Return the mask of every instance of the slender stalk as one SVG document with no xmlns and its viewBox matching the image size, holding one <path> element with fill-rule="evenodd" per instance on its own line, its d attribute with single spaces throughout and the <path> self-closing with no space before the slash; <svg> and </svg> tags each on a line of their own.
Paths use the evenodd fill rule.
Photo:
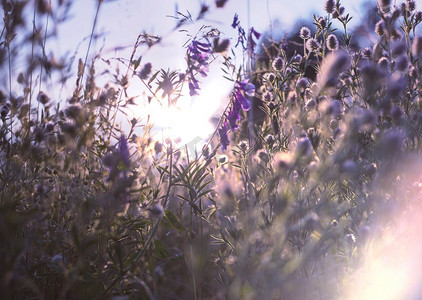
<svg viewBox="0 0 422 300">
<path fill-rule="evenodd" d="M 80 81 L 78 82 L 81 83 L 82 83 L 85 70 L 87 63 L 88 58 L 91 46 L 93 39 L 96 26 L 98 18 L 100 8 L 102 1 L 98 1 L 97 7 L 94 20 L 91 31 L 88 47 L 86 53 L 84 64 Z"/>
<path fill-rule="evenodd" d="M 31 116 L 31 112 L 32 94 L 33 74 L 33 60 L 34 56 L 35 40 L 35 34 L 36 26 L 35 28 L 36 14 L 36 2 L 34 2 L 33 21 L 32 19 L 33 27 L 32 38 L 31 51 L 30 70 L 30 80 L 29 85 L 30 83 L 29 94 L 29 103 L 28 120 L 30 124 Z"/>
</svg>

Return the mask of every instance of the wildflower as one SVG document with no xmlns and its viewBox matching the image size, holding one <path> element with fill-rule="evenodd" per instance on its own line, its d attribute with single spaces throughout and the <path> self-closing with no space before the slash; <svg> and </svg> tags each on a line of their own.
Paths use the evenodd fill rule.
<svg viewBox="0 0 422 300">
<path fill-rule="evenodd" d="M 270 160 L 270 158 L 267 152 L 265 151 L 267 150 L 262 149 L 258 151 L 257 156 L 263 163 L 268 163 Z"/>
<path fill-rule="evenodd" d="M 317 39 L 313 38 L 310 38 L 306 43 L 306 47 L 309 52 L 317 52 L 320 48 L 321 46 Z"/>
<path fill-rule="evenodd" d="M 296 54 L 296 55 L 292 57 L 292 62 L 300 63 L 302 60 L 302 56 L 300 54 Z"/>
<path fill-rule="evenodd" d="M 41 91 L 40 91 L 37 97 L 37 101 L 44 105 L 45 105 L 49 102 L 50 98 L 49 99 L 48 95 Z"/>
<path fill-rule="evenodd" d="M 258 32 L 252 27 L 250 30 L 248 38 L 248 49 L 250 53 L 253 53 L 256 45 L 258 43 L 253 39 L 259 40 L 260 36 L 261 38 L 261 33 Z"/>
<path fill-rule="evenodd" d="M 11 103 L 7 103 L 1 107 L 0 114 L 2 119 L 4 119 L 6 117 L 10 110 L 11 105 L 9 104 Z"/>
<path fill-rule="evenodd" d="M 330 34 L 327 39 L 327 48 L 332 51 L 334 51 L 338 50 L 339 44 L 337 37 L 333 34 Z"/>
<path fill-rule="evenodd" d="M 381 57 L 378 62 L 378 64 L 381 68 L 385 70 L 389 68 L 390 66 L 390 61 L 385 57 Z"/>
<path fill-rule="evenodd" d="M 267 102 L 270 102 L 274 100 L 274 98 L 275 98 L 273 93 L 268 91 L 266 92 L 262 95 L 263 100 Z"/>
<path fill-rule="evenodd" d="M 308 157 L 312 152 L 312 145 L 308 137 L 302 137 L 297 143 L 296 145 L 295 154 L 297 158 L 304 157 Z"/>
<path fill-rule="evenodd" d="M 378 7 L 384 12 L 388 12 L 390 8 L 391 2 L 391 0 L 378 0 Z"/>
<path fill-rule="evenodd" d="M 342 112 L 342 103 L 338 100 L 334 100 L 330 101 L 322 101 L 320 105 L 325 114 L 332 116 L 333 118 L 337 118 Z"/>
<path fill-rule="evenodd" d="M 367 47 L 363 49 L 362 54 L 363 58 L 370 59 L 372 56 L 372 49 L 369 47 Z"/>
<path fill-rule="evenodd" d="M 376 23 L 375 28 L 375 33 L 379 35 L 379 36 L 383 36 L 385 33 L 385 25 L 383 20 L 380 20 L 380 21 Z"/>
<path fill-rule="evenodd" d="M 198 94 L 197 91 L 199 88 L 199 84 L 198 80 L 194 77 L 194 71 L 198 72 L 203 76 L 207 76 L 208 66 L 209 53 L 211 53 L 211 45 L 208 43 L 200 42 L 194 39 L 189 46 L 187 52 L 189 67 L 188 73 L 189 75 L 189 88 L 191 96 Z"/>
<path fill-rule="evenodd" d="M 230 143 L 229 138 L 228 140 L 227 129 L 227 124 L 225 121 L 224 124 L 218 130 L 220 138 L 220 141 L 222 148 L 223 151 L 227 149 L 227 147 Z"/>
<path fill-rule="evenodd" d="M 377 165 L 374 163 L 372 163 L 364 167 L 365 174 L 369 177 L 373 177 L 376 173 L 377 169 Z"/>
<path fill-rule="evenodd" d="M 147 210 L 151 213 L 151 215 L 154 217 L 161 218 L 163 216 L 164 212 L 164 210 L 161 204 L 155 203 L 154 203 L 152 207 Z"/>
<path fill-rule="evenodd" d="M 395 68 L 398 70 L 403 72 L 404 71 L 408 68 L 409 63 L 407 55 L 401 55 L 397 57 L 395 61 Z"/>
<path fill-rule="evenodd" d="M 277 104 L 273 101 L 272 101 L 267 104 L 267 105 L 270 110 L 274 110 L 277 106 Z"/>
<path fill-rule="evenodd" d="M 146 63 L 143 67 L 141 71 L 140 71 L 138 75 L 142 80 L 146 80 L 150 74 L 152 70 L 152 64 L 150 63 Z"/>
<path fill-rule="evenodd" d="M 302 91 L 309 87 L 309 81 L 304 77 L 303 77 L 299 79 L 298 80 L 296 84 L 297 89 Z"/>
<path fill-rule="evenodd" d="M 228 160 L 227 156 L 225 155 L 221 155 L 218 160 L 220 164 L 223 164 L 227 162 Z"/>
<path fill-rule="evenodd" d="M 248 142 L 243 140 L 243 141 L 240 142 L 238 146 L 241 151 L 245 152 L 247 150 L 248 146 Z"/>
<path fill-rule="evenodd" d="M 82 107 L 79 103 L 68 106 L 65 110 L 65 115 L 70 118 L 76 120 L 80 118 L 83 112 L 83 108 Z"/>
<path fill-rule="evenodd" d="M 305 26 L 300 29 L 300 37 L 305 40 L 311 37 L 311 32 L 309 28 Z"/>
<path fill-rule="evenodd" d="M 228 0 L 215 0 L 215 3 L 217 8 L 221 8 L 224 7 L 224 6 Z"/>
<path fill-rule="evenodd" d="M 415 21 L 416 23 L 420 23 L 422 20 L 422 11 L 419 11 L 415 13 Z"/>
<path fill-rule="evenodd" d="M 266 144 L 270 145 L 271 146 L 274 142 L 275 140 L 273 135 L 270 134 L 266 136 L 265 140 Z"/>
<path fill-rule="evenodd" d="M 318 84 L 321 89 L 328 87 L 333 87 L 337 83 L 340 73 L 346 70 L 350 65 L 350 59 L 345 51 L 338 51 L 328 54 L 323 61 L 321 66 L 320 75 L 318 79 Z"/>
<path fill-rule="evenodd" d="M 124 163 L 125 167 L 128 167 L 130 164 L 130 160 L 129 156 L 130 156 L 127 142 L 126 137 L 122 134 L 119 141 L 119 152 L 121 161 Z"/>
<path fill-rule="evenodd" d="M 336 5 L 334 0 L 327 0 L 325 3 L 324 8 L 326 12 L 330 14 L 331 13 L 333 13 Z"/>
<path fill-rule="evenodd" d="M 284 65 L 284 61 L 282 57 L 278 57 L 274 59 L 272 64 L 273 68 L 277 71 L 281 71 L 283 69 Z"/>
<path fill-rule="evenodd" d="M 391 109 L 390 114 L 391 118 L 394 123 L 398 123 L 401 119 L 403 117 L 404 113 L 401 107 L 399 106 L 395 106 Z"/>
<path fill-rule="evenodd" d="M 276 76 L 274 73 L 266 73 L 264 77 L 265 78 L 270 82 L 273 82 L 275 80 Z"/>
<path fill-rule="evenodd" d="M 317 21 L 318 24 L 320 28 L 324 29 L 326 27 L 327 23 L 327 22 L 326 18 L 322 17 L 319 17 Z"/>
<path fill-rule="evenodd" d="M 411 0 L 407 0 L 406 3 L 406 9 L 410 12 L 415 10 L 416 8 L 416 6 L 415 1 Z"/>
<path fill-rule="evenodd" d="M 157 141 L 154 146 L 155 153 L 157 154 L 161 153 L 163 148 L 163 144 Z"/>
<path fill-rule="evenodd" d="M 46 125 L 46 131 L 48 132 L 52 132 L 55 128 L 55 124 L 53 122 L 49 121 Z"/>
<path fill-rule="evenodd" d="M 238 15 L 237 12 L 234 16 L 233 21 L 231 26 L 234 28 L 237 28 L 235 27 L 239 26 L 240 22 L 238 19 Z"/>
<path fill-rule="evenodd" d="M 238 30 L 238 40 L 235 46 L 236 48 L 240 43 L 245 51 L 246 48 L 244 44 L 244 43 L 246 39 L 246 34 L 244 30 L 240 25 L 240 22 L 237 14 L 235 14 L 233 20 L 231 27 L 239 29 Z"/>
<path fill-rule="evenodd" d="M 228 39 L 224 39 L 223 41 L 219 42 L 219 40 L 217 37 L 214 41 L 214 52 L 218 53 L 222 53 L 226 51 L 227 51 L 228 48 L 230 44 L 230 40 Z"/>
</svg>

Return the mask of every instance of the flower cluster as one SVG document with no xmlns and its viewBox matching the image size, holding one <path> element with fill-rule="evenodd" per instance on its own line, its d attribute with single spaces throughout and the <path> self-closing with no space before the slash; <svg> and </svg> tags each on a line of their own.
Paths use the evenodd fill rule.
<svg viewBox="0 0 422 300">
<path fill-rule="evenodd" d="M 196 91 L 200 89 L 199 85 L 199 81 L 195 77 L 196 73 L 198 73 L 205 77 L 208 71 L 208 62 L 211 51 L 212 52 L 211 48 L 211 44 L 207 42 L 200 42 L 194 39 L 188 47 L 187 52 L 188 67 L 189 66 L 187 73 L 189 77 L 189 90 L 191 96 L 199 94 Z"/>
<path fill-rule="evenodd" d="M 246 80 L 241 81 L 236 81 L 235 87 L 233 91 L 232 96 L 231 106 L 228 112 L 223 119 L 223 124 L 219 130 L 220 140 L 221 145 L 223 150 L 226 150 L 229 143 L 227 132 L 228 129 L 227 122 L 230 126 L 230 130 L 234 131 L 239 128 L 238 122 L 241 117 L 241 111 L 248 111 L 251 107 L 251 101 L 246 97 L 253 97 L 255 94 L 255 86 Z"/>
</svg>

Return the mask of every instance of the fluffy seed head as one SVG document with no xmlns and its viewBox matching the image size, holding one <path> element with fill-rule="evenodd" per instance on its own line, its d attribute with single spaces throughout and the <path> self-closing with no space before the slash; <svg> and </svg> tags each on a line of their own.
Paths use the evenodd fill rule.
<svg viewBox="0 0 422 300">
<path fill-rule="evenodd" d="M 40 91 L 37 97 L 37 101 L 44 105 L 48 103 L 50 99 L 47 94 L 43 93 L 45 92 Z"/>
<path fill-rule="evenodd" d="M 306 42 L 306 46 L 307 50 L 311 52 L 315 52 L 319 50 L 321 46 L 317 39 L 313 38 L 311 38 Z"/>
<path fill-rule="evenodd" d="M 327 48 L 332 51 L 334 51 L 338 50 L 339 46 L 339 43 L 337 38 L 334 34 L 330 34 L 327 39 Z"/>
<path fill-rule="evenodd" d="M 380 21 L 376 23 L 375 28 L 375 33 L 379 35 L 379 36 L 383 36 L 385 33 L 385 25 L 383 20 L 380 20 Z"/>
<path fill-rule="evenodd" d="M 300 29 L 300 37 L 303 39 L 307 39 L 311 37 L 311 32 L 309 28 L 305 26 Z"/>
<path fill-rule="evenodd" d="M 412 10 L 413 12 L 416 8 L 416 6 L 415 1 L 411 0 L 407 0 L 406 5 L 406 9 L 411 12 Z"/>
<path fill-rule="evenodd" d="M 333 13 L 335 8 L 335 1 L 333 0 L 327 0 L 325 3 L 324 8 L 327 13 Z"/>
<path fill-rule="evenodd" d="M 395 60 L 395 68 L 400 71 L 405 71 L 408 67 L 409 63 L 407 55 L 399 55 Z"/>
<path fill-rule="evenodd" d="M 312 145 L 310 141 L 307 137 L 304 137 L 298 140 L 295 151 L 296 157 L 305 157 L 309 156 L 312 152 Z"/>
<path fill-rule="evenodd" d="M 319 88 L 322 89 L 326 87 L 333 87 L 337 82 L 340 74 L 348 68 L 350 64 L 350 59 L 345 51 L 339 51 L 333 52 L 326 56 L 326 57 L 322 63 L 320 72 L 318 80 Z"/>
<path fill-rule="evenodd" d="M 390 61 L 385 57 L 383 57 L 379 59 L 378 64 L 381 68 L 385 70 L 389 68 L 390 66 Z"/>
<path fill-rule="evenodd" d="M 384 12 L 388 12 L 390 8 L 391 2 L 391 0 L 378 0 L 378 5 L 380 9 Z"/>
<path fill-rule="evenodd" d="M 272 64 L 273 68 L 277 71 L 281 71 L 282 70 L 284 65 L 284 61 L 282 57 L 279 57 L 275 58 Z"/>
<path fill-rule="evenodd" d="M 372 49 L 369 47 L 365 47 L 367 48 L 364 48 L 362 52 L 362 56 L 367 59 L 371 58 L 372 56 Z"/>
</svg>

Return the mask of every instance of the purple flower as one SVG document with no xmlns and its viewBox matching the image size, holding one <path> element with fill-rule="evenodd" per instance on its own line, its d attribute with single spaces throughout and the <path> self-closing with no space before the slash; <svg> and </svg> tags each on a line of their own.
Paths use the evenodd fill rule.
<svg viewBox="0 0 422 300">
<path fill-rule="evenodd" d="M 240 22 L 237 14 L 235 14 L 233 20 L 233 21 L 231 26 L 238 29 L 238 40 L 235 46 L 236 48 L 240 43 L 245 51 L 246 47 L 245 46 L 246 34 L 244 30 L 240 25 Z"/>
<path fill-rule="evenodd" d="M 227 124 L 225 121 L 224 123 L 220 129 L 218 129 L 218 130 L 220 137 L 220 142 L 222 146 L 222 150 L 224 151 L 226 150 L 228 145 L 230 144 L 227 133 Z"/>
<path fill-rule="evenodd" d="M 126 137 L 123 135 L 121 135 L 119 142 L 119 149 L 120 157 L 126 168 L 127 167 L 130 165 L 130 161 L 129 156 L 130 156 L 127 142 Z"/>
<path fill-rule="evenodd" d="M 255 93 L 255 85 L 251 84 L 246 80 L 242 81 L 238 81 L 235 86 L 233 94 L 233 104 L 227 116 L 228 121 L 232 130 L 236 130 L 239 126 L 238 126 L 237 122 L 240 118 L 240 111 L 242 110 L 247 111 L 251 108 L 251 104 L 249 100 L 244 96 L 246 95 L 252 97 Z"/>
<path fill-rule="evenodd" d="M 259 33 L 252 27 L 250 30 L 249 36 L 248 39 L 248 47 L 251 53 L 253 53 L 254 49 L 256 45 L 256 40 L 255 42 L 254 37 L 257 41 L 260 38 L 261 34 Z"/>
<path fill-rule="evenodd" d="M 199 72 L 203 77 L 207 76 L 208 68 L 208 63 L 209 55 L 212 51 L 211 48 L 211 44 L 197 41 L 198 40 L 193 40 L 189 46 L 187 51 L 188 61 L 188 68 L 186 74 L 189 74 L 189 88 L 191 96 L 198 94 L 197 90 L 199 90 L 199 81 L 195 77 L 194 71 Z"/>
<path fill-rule="evenodd" d="M 240 115 L 241 105 L 238 101 L 234 101 L 233 105 L 227 116 L 227 120 L 229 123 L 230 127 L 232 130 L 233 131 L 237 129 L 238 129 L 239 125 L 238 126 L 237 122 L 240 118 Z"/>
<path fill-rule="evenodd" d="M 237 83 L 238 87 L 245 92 L 247 96 L 253 97 L 255 94 L 255 86 L 247 81 L 248 80 L 244 80 L 240 82 L 238 81 Z"/>
</svg>

